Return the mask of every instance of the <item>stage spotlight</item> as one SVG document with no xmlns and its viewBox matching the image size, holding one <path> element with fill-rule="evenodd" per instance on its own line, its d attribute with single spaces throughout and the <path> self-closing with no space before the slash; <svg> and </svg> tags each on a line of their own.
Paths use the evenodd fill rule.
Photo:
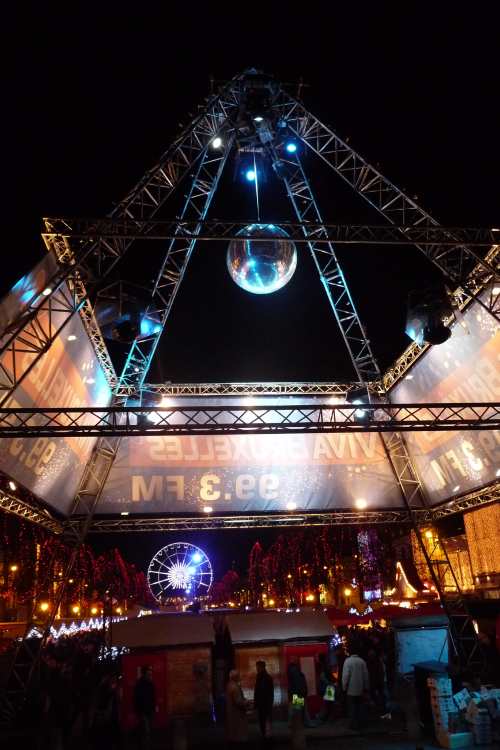
<svg viewBox="0 0 500 750">
<path fill-rule="evenodd" d="M 212 144 L 211 144 L 213 148 L 217 149 L 221 147 L 222 145 L 222 139 L 218 136 L 213 139 Z"/>
<path fill-rule="evenodd" d="M 444 323 L 445 319 L 451 315 L 453 311 L 448 295 L 442 287 L 434 287 L 424 290 L 410 292 L 408 300 L 407 318 L 405 332 L 418 345 L 425 343 L 432 345 L 439 345 L 444 343 L 451 337 L 451 331 Z"/>
<path fill-rule="evenodd" d="M 9 489 L 12 491 L 16 491 L 17 489 L 17 485 L 11 479 L 8 483 Z"/>
<path fill-rule="evenodd" d="M 286 144 L 286 151 L 289 153 L 295 153 L 297 150 L 297 146 L 294 142 L 290 142 Z"/>
<path fill-rule="evenodd" d="M 361 405 L 369 403 L 369 396 L 367 387 L 363 387 L 358 389 L 352 390 L 347 393 L 346 400 L 347 403 L 355 405 Z M 362 408 L 354 410 L 354 420 L 358 422 L 367 422 L 370 418 L 370 412 Z"/>
<path fill-rule="evenodd" d="M 210 506 L 204 506 L 203 508 L 203 512 L 208 514 L 213 512 L 213 508 Z"/>
<path fill-rule="evenodd" d="M 355 505 L 358 510 L 362 510 L 366 509 L 367 505 L 367 500 L 363 498 L 359 498 L 355 500 Z"/>
<path fill-rule="evenodd" d="M 254 117 L 253 120 L 258 123 L 262 122 L 264 118 L 262 116 L 258 115 Z"/>
<path fill-rule="evenodd" d="M 251 169 L 248 169 L 245 174 L 247 181 L 251 182 L 255 181 L 256 175 L 256 174 L 255 170 Z"/>
</svg>

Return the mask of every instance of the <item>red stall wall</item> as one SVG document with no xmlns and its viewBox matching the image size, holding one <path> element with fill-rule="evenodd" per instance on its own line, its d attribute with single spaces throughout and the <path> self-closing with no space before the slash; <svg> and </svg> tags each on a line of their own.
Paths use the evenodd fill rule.
<svg viewBox="0 0 500 750">
<path fill-rule="evenodd" d="M 318 695 L 317 664 L 319 654 L 327 654 L 328 650 L 327 644 L 323 643 L 318 643 L 314 644 L 285 646 L 284 650 L 285 674 L 287 674 L 289 663 L 294 660 L 298 660 L 299 665 L 306 678 L 308 689 L 308 696 L 307 703 L 309 712 L 313 714 L 317 713 L 320 709 L 322 704 L 322 698 Z"/>
<path fill-rule="evenodd" d="M 151 665 L 153 669 L 153 680 L 156 690 L 157 707 L 154 722 L 154 727 L 162 728 L 167 726 L 167 692 L 166 659 L 167 655 L 165 651 L 158 651 L 139 654 L 129 654 L 123 656 L 123 685 L 122 708 L 122 724 L 127 730 L 137 726 L 137 718 L 134 710 L 133 699 L 134 687 L 140 675 L 141 666 Z"/>
</svg>

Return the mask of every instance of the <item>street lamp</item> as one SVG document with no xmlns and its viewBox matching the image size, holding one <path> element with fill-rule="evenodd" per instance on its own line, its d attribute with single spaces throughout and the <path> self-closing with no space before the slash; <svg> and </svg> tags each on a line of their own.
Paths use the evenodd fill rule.
<svg viewBox="0 0 500 750">
<path fill-rule="evenodd" d="M 17 564 L 14 564 L 10 565 L 10 571 L 13 572 L 17 572 L 18 570 L 18 566 Z"/>
<path fill-rule="evenodd" d="M 44 601 L 40 603 L 40 610 L 43 612 L 47 612 L 49 609 L 49 603 L 45 601 Z"/>
</svg>

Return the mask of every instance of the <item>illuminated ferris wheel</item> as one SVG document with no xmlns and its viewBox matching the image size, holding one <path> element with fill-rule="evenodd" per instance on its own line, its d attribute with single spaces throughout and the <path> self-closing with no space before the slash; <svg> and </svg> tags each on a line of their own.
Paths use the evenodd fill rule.
<svg viewBox="0 0 500 750">
<path fill-rule="evenodd" d="M 149 564 L 147 576 L 148 584 L 153 595 L 158 601 L 173 596 L 202 597 L 207 594 L 212 583 L 213 573 L 210 561 L 206 554 L 198 547 L 189 543 L 179 542 L 169 544 L 159 550 L 154 556 Z"/>
</svg>

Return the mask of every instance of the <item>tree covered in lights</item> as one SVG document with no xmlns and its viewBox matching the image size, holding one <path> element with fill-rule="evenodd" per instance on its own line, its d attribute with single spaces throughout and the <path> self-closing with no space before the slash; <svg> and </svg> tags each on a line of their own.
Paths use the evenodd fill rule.
<svg viewBox="0 0 500 750">
<path fill-rule="evenodd" d="M 36 611 L 47 604 L 51 607 L 56 600 L 61 582 L 65 577 L 71 549 L 61 538 L 9 514 L 0 514 L 0 615 L 3 619 L 26 616 L 29 607 L 34 606 Z M 117 549 L 110 550 L 96 558 L 90 546 L 83 544 L 79 549 L 77 558 L 69 579 L 59 614 L 65 616 L 89 614 L 92 609 L 101 610 L 105 601 L 125 609 L 134 605 L 151 606 L 152 600 L 144 573 L 125 561 Z"/>
</svg>

